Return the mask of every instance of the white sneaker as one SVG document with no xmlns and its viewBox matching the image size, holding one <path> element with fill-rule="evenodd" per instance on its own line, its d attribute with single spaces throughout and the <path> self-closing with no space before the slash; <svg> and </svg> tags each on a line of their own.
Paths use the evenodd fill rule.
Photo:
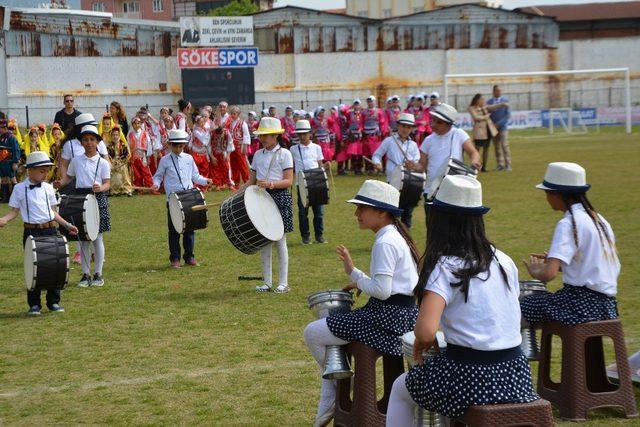
<svg viewBox="0 0 640 427">
<path fill-rule="evenodd" d="M 101 287 L 104 286 L 104 280 L 101 274 L 97 273 L 95 273 L 91 281 L 91 286 Z"/>
<path fill-rule="evenodd" d="M 269 292 L 272 290 L 271 286 L 264 284 L 265 285 L 256 286 L 256 292 L 263 293 Z"/>
<path fill-rule="evenodd" d="M 288 285 L 280 284 L 275 290 L 274 292 L 277 293 L 286 293 L 290 291 L 290 287 Z"/>
<path fill-rule="evenodd" d="M 90 286 L 91 284 L 91 276 L 88 274 L 83 274 L 83 275 L 80 281 L 77 286 L 82 288 L 86 288 Z"/>
</svg>

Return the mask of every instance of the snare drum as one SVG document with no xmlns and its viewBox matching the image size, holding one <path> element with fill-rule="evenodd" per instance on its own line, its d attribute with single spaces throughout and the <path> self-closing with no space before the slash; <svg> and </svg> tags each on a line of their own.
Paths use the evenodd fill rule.
<svg viewBox="0 0 640 427">
<path fill-rule="evenodd" d="M 426 173 L 415 172 L 405 169 L 404 166 L 397 166 L 391 174 L 389 184 L 400 191 L 400 197 L 399 206 L 403 207 L 416 207 L 424 190 L 424 185 L 426 178 Z"/>
<path fill-rule="evenodd" d="M 335 314 L 339 314 L 349 312 L 354 302 L 353 295 L 349 292 L 338 290 L 327 290 L 310 294 L 307 298 L 309 307 L 314 313 L 317 319 L 321 319 Z"/>
<path fill-rule="evenodd" d="M 208 210 L 193 211 L 192 209 L 194 206 L 206 204 L 205 198 L 202 192 L 196 188 L 171 193 L 169 197 L 169 211 L 172 223 L 177 233 L 181 234 L 187 231 L 191 231 L 206 228 L 208 223 Z"/>
<path fill-rule="evenodd" d="M 27 290 L 31 291 L 37 288 L 46 290 L 63 289 L 68 282 L 69 260 L 69 253 L 66 237 L 59 235 L 49 235 L 45 236 L 28 236 L 25 242 L 24 255 L 24 271 L 25 285 Z"/>
<path fill-rule="evenodd" d="M 326 173 L 324 168 L 316 168 L 297 172 L 297 183 L 302 203 L 305 208 L 310 206 L 325 205 L 329 203 L 329 185 Z"/>
<path fill-rule="evenodd" d="M 450 175 L 461 175 L 470 176 L 477 179 L 478 172 L 477 170 L 461 161 L 454 158 L 450 158 L 446 166 L 442 171 L 442 173 L 438 174 L 438 179 L 431 182 L 428 185 L 427 193 L 429 194 L 429 198 L 432 199 L 436 196 L 438 190 L 445 176 Z"/>
<path fill-rule="evenodd" d="M 284 224 L 279 210 L 273 198 L 264 190 L 255 185 L 251 185 L 236 193 L 221 204 L 219 211 L 220 222 L 225 233 L 230 242 L 240 251 L 247 254 L 253 254 L 269 243 L 280 240 L 284 235 Z"/>
<path fill-rule="evenodd" d="M 93 241 L 97 239 L 100 229 L 100 216 L 98 203 L 94 194 L 90 193 L 88 194 L 68 194 L 62 195 L 60 199 L 59 212 L 60 216 L 70 223 L 78 228 L 79 232 L 77 236 L 70 235 L 66 228 L 61 228 L 61 233 L 70 241 Z"/>
</svg>

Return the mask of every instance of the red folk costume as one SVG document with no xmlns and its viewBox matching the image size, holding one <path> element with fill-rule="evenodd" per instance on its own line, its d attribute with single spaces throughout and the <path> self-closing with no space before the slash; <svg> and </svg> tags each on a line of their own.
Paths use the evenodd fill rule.
<svg viewBox="0 0 640 427">
<path fill-rule="evenodd" d="M 293 137 L 295 134 L 295 122 L 292 116 L 286 116 L 281 117 L 280 119 L 283 130 L 284 128 L 284 133 L 282 134 L 282 138 L 285 149 L 286 147 L 288 150 L 293 143 Z"/>
<path fill-rule="evenodd" d="M 228 158 L 228 135 L 224 127 L 228 114 L 223 117 L 216 117 L 211 128 L 211 139 L 212 153 L 211 178 L 215 186 L 219 188 L 230 188 L 234 185 L 231 179 L 230 168 Z"/>
<path fill-rule="evenodd" d="M 235 150 L 229 153 L 229 158 L 231 173 L 231 178 L 237 187 L 242 183 L 248 182 L 250 177 L 249 166 L 246 154 L 242 151 L 243 144 L 247 149 L 250 144 L 250 136 L 248 127 L 245 121 L 239 118 L 234 120 L 230 115 L 225 124 L 226 131 L 229 136 L 229 143 L 233 144 Z"/>
<path fill-rule="evenodd" d="M 333 160 L 335 152 L 335 134 L 333 133 L 335 126 L 332 119 L 324 116 L 322 117 L 316 117 L 311 120 L 311 124 L 316 142 L 321 147 L 323 155 L 325 161 L 329 161 Z"/>
<path fill-rule="evenodd" d="M 347 115 L 347 126 L 349 134 L 349 142 L 347 146 L 347 154 L 351 156 L 361 156 L 363 153 L 363 144 L 361 136 L 362 135 L 363 127 L 362 111 L 350 110 Z"/>
<path fill-rule="evenodd" d="M 207 130 L 196 125 L 194 126 L 189 145 L 189 150 L 198 169 L 199 174 L 207 179 L 212 176 L 211 153 L 211 134 L 206 131 Z M 207 186 L 197 185 L 198 189 L 205 190 Z"/>
<path fill-rule="evenodd" d="M 127 138 L 132 155 L 131 161 L 131 165 L 133 172 L 133 180 L 134 186 L 143 187 L 153 187 L 153 182 L 152 175 L 149 168 L 148 161 L 148 151 L 151 146 L 151 142 L 146 131 L 141 127 L 138 132 L 131 130 Z"/>
<path fill-rule="evenodd" d="M 425 105 L 418 107 L 411 107 L 405 110 L 405 111 L 414 115 L 415 117 L 415 125 L 416 125 L 414 141 L 420 146 L 425 137 L 433 133 L 430 125 L 431 121 L 431 117 L 429 113 L 429 108 Z"/>
<path fill-rule="evenodd" d="M 260 142 L 259 138 L 255 135 L 255 131 L 257 131 L 259 124 L 259 120 L 253 120 L 248 123 L 248 127 L 250 132 L 251 139 L 251 143 L 248 150 L 248 157 L 251 162 L 253 156 L 260 148 Z"/>
<path fill-rule="evenodd" d="M 187 120 L 187 116 L 182 112 L 178 112 L 175 117 L 175 123 L 176 129 L 184 130 L 185 131 L 190 134 L 191 133 L 191 129 L 189 127 Z"/>
<path fill-rule="evenodd" d="M 386 121 L 388 126 L 389 131 L 387 136 L 393 132 L 397 132 L 397 120 L 401 111 L 402 111 L 400 107 L 396 106 L 397 107 L 391 107 L 385 110 Z"/>
<path fill-rule="evenodd" d="M 371 157 L 380 145 L 382 141 L 381 139 L 381 135 L 387 133 L 387 127 L 382 110 L 376 107 L 372 108 L 363 109 L 361 116 L 363 133 L 363 154 L 366 156 Z"/>
</svg>

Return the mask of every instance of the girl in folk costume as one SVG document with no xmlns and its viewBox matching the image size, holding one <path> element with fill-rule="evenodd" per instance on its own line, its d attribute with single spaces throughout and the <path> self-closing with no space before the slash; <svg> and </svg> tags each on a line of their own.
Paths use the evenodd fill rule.
<svg viewBox="0 0 640 427">
<path fill-rule="evenodd" d="M 349 131 L 350 140 L 347 146 L 347 154 L 350 156 L 352 169 L 356 175 L 362 175 L 363 147 L 362 137 L 363 129 L 363 123 L 361 105 L 361 101 L 357 99 L 353 102 L 352 107 L 347 116 L 347 124 Z"/>
<path fill-rule="evenodd" d="M 248 159 L 250 164 L 254 155 L 260 148 L 260 141 L 258 136 L 253 133 L 257 130 L 259 125 L 259 121 L 255 112 L 250 110 L 248 114 L 247 124 L 251 137 L 251 143 L 248 150 Z"/>
<path fill-rule="evenodd" d="M 41 123 L 37 125 L 38 133 L 39 138 L 42 146 L 46 145 L 47 149 L 46 151 L 49 155 L 49 148 L 52 144 L 47 133 L 47 129 L 45 123 Z"/>
<path fill-rule="evenodd" d="M 555 293 L 544 293 L 528 296 L 521 301 L 522 316 L 532 325 L 552 321 L 558 321 L 566 325 L 574 325 L 587 322 L 614 319 L 618 317 L 616 295 L 620 264 L 617 254 L 614 234 L 610 225 L 595 209 L 585 194 L 591 186 L 586 183 L 586 171 L 576 163 L 558 162 L 549 164 L 543 182 L 536 187 L 546 192 L 547 202 L 553 210 L 563 212 L 563 218 L 557 223 L 549 250 L 543 254 L 531 254 L 531 263 L 526 265 L 532 277 L 543 282 L 551 281 L 562 271 L 563 288 Z"/>
<path fill-rule="evenodd" d="M 29 142 L 24 146 L 25 156 L 35 151 L 41 151 L 47 153 L 49 156 L 49 145 L 46 138 L 45 139 L 41 138 L 39 130 L 35 125 L 29 129 L 27 140 Z"/>
<path fill-rule="evenodd" d="M 167 114 L 167 115 L 163 116 L 161 120 L 160 133 L 160 139 L 162 146 L 162 151 L 163 155 L 165 155 L 172 151 L 168 141 L 168 135 L 171 130 L 176 129 L 175 126 L 174 119 L 172 116 Z"/>
<path fill-rule="evenodd" d="M 212 156 L 211 178 L 216 191 L 227 188 L 233 188 L 234 184 L 231 179 L 231 174 L 228 157 L 229 157 L 229 152 L 234 150 L 233 144 L 229 144 L 229 137 L 224 125 L 228 115 L 226 112 L 226 102 L 221 109 L 221 102 L 215 113 L 211 131 L 212 142 L 211 142 L 213 158 Z"/>
<path fill-rule="evenodd" d="M 142 120 L 137 116 L 132 119 L 132 129 L 129 133 L 127 139 L 132 158 L 131 163 L 131 167 L 133 174 L 133 180 L 134 186 L 143 187 L 150 187 L 154 184 L 148 163 L 148 152 L 151 142 L 147 133 L 142 126 Z"/>
<path fill-rule="evenodd" d="M 345 175 L 348 167 L 348 163 L 350 156 L 347 151 L 347 146 L 349 142 L 349 135 L 347 121 L 347 116 L 349 113 L 349 106 L 344 104 L 343 104 L 338 107 L 338 118 L 336 121 L 337 128 L 339 129 L 339 138 L 337 138 L 336 151 L 334 159 L 337 163 L 337 169 L 338 175 Z"/>
<path fill-rule="evenodd" d="M 65 136 L 60 125 L 58 123 L 54 123 L 51 128 L 50 135 L 51 146 L 50 147 L 50 155 L 53 160 L 54 165 L 51 169 L 48 179 L 50 181 L 54 181 L 60 179 L 59 168 L 61 158 L 62 148 L 63 143 L 65 139 Z"/>
<path fill-rule="evenodd" d="M 109 106 L 109 112 L 114 125 L 120 125 L 122 135 L 129 135 L 129 127 L 128 120 L 126 116 L 124 107 L 117 101 L 112 101 Z"/>
<path fill-rule="evenodd" d="M 425 138 L 432 133 L 431 124 L 431 117 L 429 113 L 430 111 L 428 107 L 424 105 L 425 99 L 423 95 L 417 95 L 414 102 L 414 106 L 409 113 L 414 114 L 416 123 L 416 129 L 414 139 L 419 146 Z"/>
<path fill-rule="evenodd" d="M 207 118 L 204 116 L 196 116 L 196 124 L 195 124 L 188 147 L 190 153 L 193 158 L 198 169 L 199 174 L 208 179 L 212 174 L 211 169 L 212 165 L 211 134 L 206 129 L 206 124 Z M 199 184 L 196 186 L 203 191 L 206 187 Z"/>
<path fill-rule="evenodd" d="M 98 127 L 98 131 L 101 136 L 103 141 L 107 147 L 107 151 L 109 145 L 111 141 L 111 130 L 113 126 L 113 122 L 110 113 L 104 113 L 99 126 Z"/>
<path fill-rule="evenodd" d="M 285 107 L 285 115 L 280 118 L 281 124 L 284 130 L 282 137 L 283 146 L 288 149 L 293 145 L 292 136 L 295 135 L 295 120 L 293 116 L 294 112 L 293 108 L 290 104 Z"/>
<path fill-rule="evenodd" d="M 419 406 L 450 418 L 460 418 L 471 405 L 483 405 L 532 402 L 539 399 L 533 389 L 529 363 L 521 348 L 518 271 L 512 259 L 496 248 L 486 237 L 483 216 L 488 210 L 482 203 L 481 183 L 470 176 L 448 175 L 443 180 L 428 216 L 429 221 L 426 250 L 422 260 L 420 276 L 414 291 L 420 307 L 415 329 L 413 356 L 419 363 L 396 379 L 393 385 L 387 413 L 387 425 L 396 426 L 414 425 L 415 409 Z M 434 345 L 439 327 L 443 331 L 447 345 L 446 349 L 425 360 L 423 354 Z"/>
<path fill-rule="evenodd" d="M 251 176 L 248 185 L 256 185 L 265 189 L 271 195 L 279 210 L 283 220 L 285 235 L 276 243 L 279 261 L 279 284 L 275 291 L 277 293 L 284 293 L 290 290 L 288 283 L 288 250 L 286 240 L 286 233 L 293 231 L 293 202 L 289 189 L 292 185 L 293 179 L 293 159 L 290 151 L 279 146 L 277 137 L 284 132 L 279 119 L 270 117 L 263 117 L 256 132 L 264 148 L 255 153 L 251 167 Z M 264 284 L 255 288 L 257 292 L 268 292 L 272 290 L 272 247 L 275 243 L 271 243 L 261 249 L 260 254 L 263 270 Z"/>
<path fill-rule="evenodd" d="M 311 120 L 312 129 L 313 127 L 315 143 L 321 147 L 325 161 L 332 161 L 335 153 L 335 139 L 333 119 L 326 116 L 324 107 L 320 106 L 315 109 L 314 119 Z"/>
<path fill-rule="evenodd" d="M 402 110 L 399 104 L 400 99 L 398 95 L 394 95 L 389 98 L 390 104 L 385 111 L 386 119 L 388 126 L 389 131 L 387 135 L 388 136 L 392 133 L 397 131 L 397 120 Z"/>
<path fill-rule="evenodd" d="M 242 183 L 246 183 L 250 177 L 248 160 L 247 159 L 247 150 L 251 143 L 251 139 L 247 123 L 240 118 L 240 109 L 237 105 L 230 108 L 230 116 L 227 120 L 225 127 L 229 137 L 229 143 L 233 144 L 234 150 L 229 155 L 232 178 L 237 190 Z"/>
<path fill-rule="evenodd" d="M 413 329 L 419 312 L 412 292 L 418 278 L 417 265 L 419 258 L 415 243 L 397 217 L 402 213 L 398 206 L 400 196 L 398 191 L 390 185 L 376 180 L 366 180 L 355 197 L 347 202 L 357 205 L 355 213 L 360 230 L 372 230 L 375 235 L 370 261 L 370 276 L 355 267 L 348 249 L 339 245 L 336 251 L 352 283 L 344 287 L 345 291 L 355 290 L 359 294 L 363 291 L 371 297 L 364 307 L 342 314 L 336 314 L 311 322 L 304 330 L 305 342 L 316 361 L 322 368 L 325 362 L 326 345 L 344 345 L 354 341 L 363 343 L 381 353 L 400 357 L 403 353 L 399 337 Z M 314 426 L 326 426 L 333 417 L 335 406 L 336 380 L 323 380 L 321 386 L 321 397 Z"/>
<path fill-rule="evenodd" d="M 18 142 L 19 146 L 21 150 L 24 150 L 24 140 L 19 130 L 19 126 L 16 119 L 10 119 L 8 122 L 8 129 L 11 134 L 15 137 Z"/>
<path fill-rule="evenodd" d="M 183 99 L 179 99 L 178 104 L 179 111 L 175 117 L 175 122 L 176 128 L 188 132 L 186 133 L 191 133 L 191 128 L 189 125 L 189 117 L 192 107 L 190 102 Z"/>
<path fill-rule="evenodd" d="M 132 196 L 133 191 L 129 169 L 131 156 L 128 144 L 118 125 L 114 125 L 111 129 L 108 136 L 107 149 L 112 165 L 111 178 L 110 195 L 123 195 Z"/>
<path fill-rule="evenodd" d="M 137 114 L 140 118 L 151 143 L 147 150 L 148 152 L 149 168 L 152 175 L 156 172 L 158 161 L 161 157 L 162 144 L 160 138 L 159 126 L 160 122 L 149 113 L 146 107 L 142 107 Z"/>
<path fill-rule="evenodd" d="M 363 155 L 370 158 L 375 152 L 381 144 L 381 135 L 387 133 L 387 126 L 382 110 L 376 107 L 376 100 L 375 96 L 371 95 L 367 99 L 367 108 L 362 111 L 363 131 Z M 373 173 L 373 165 L 368 162 L 365 167 L 369 174 Z"/>
</svg>

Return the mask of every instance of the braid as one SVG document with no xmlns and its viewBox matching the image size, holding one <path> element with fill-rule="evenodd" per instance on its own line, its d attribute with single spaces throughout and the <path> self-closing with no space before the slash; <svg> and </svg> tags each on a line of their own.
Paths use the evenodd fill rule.
<svg viewBox="0 0 640 427">
<path fill-rule="evenodd" d="M 589 215 L 593 222 L 598 232 L 598 236 L 600 240 L 602 248 L 604 253 L 607 258 L 613 258 L 613 256 L 617 251 L 613 242 L 604 223 L 600 218 L 597 212 L 585 194 L 581 194 L 579 197 L 580 202 L 585 210 Z M 606 250 L 603 239 L 603 235 L 606 240 L 609 247 L 610 251 Z"/>
<path fill-rule="evenodd" d="M 576 249 L 577 249 L 579 244 L 578 239 L 577 228 L 574 216 L 571 207 L 572 202 L 573 202 L 568 194 L 562 193 L 561 192 L 561 196 L 565 205 L 565 206 L 570 214 L 572 226 L 572 232 Z"/>
<path fill-rule="evenodd" d="M 393 224 L 404 239 L 409 247 L 413 261 L 419 266 L 420 256 L 415 242 L 409 233 L 407 228 L 397 217 L 393 217 Z"/>
</svg>

